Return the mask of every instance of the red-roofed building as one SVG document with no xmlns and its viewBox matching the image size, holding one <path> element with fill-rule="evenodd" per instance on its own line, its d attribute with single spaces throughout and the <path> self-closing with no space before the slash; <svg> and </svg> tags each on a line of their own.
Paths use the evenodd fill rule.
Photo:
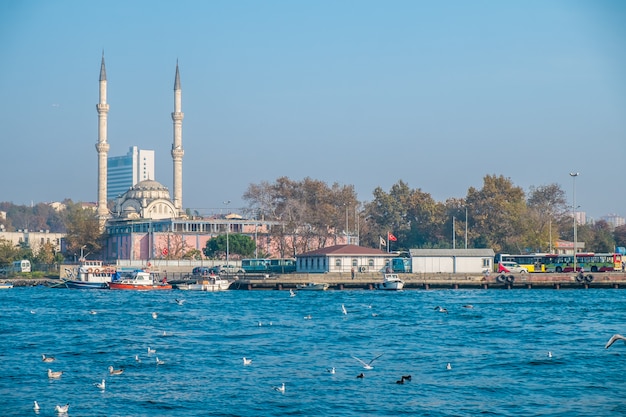
<svg viewBox="0 0 626 417">
<path fill-rule="evenodd" d="M 335 245 L 304 253 L 296 256 L 296 271 L 302 273 L 352 272 L 353 269 L 355 273 L 362 272 L 376 272 L 383 271 L 389 259 L 394 256 L 389 253 L 376 249 L 354 245 Z"/>
</svg>

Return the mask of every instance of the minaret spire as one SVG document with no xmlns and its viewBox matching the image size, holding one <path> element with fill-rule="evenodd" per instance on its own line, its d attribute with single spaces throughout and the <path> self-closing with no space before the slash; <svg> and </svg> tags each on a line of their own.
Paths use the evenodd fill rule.
<svg viewBox="0 0 626 417">
<path fill-rule="evenodd" d="M 96 144 L 96 148 L 98 155 L 98 192 L 97 215 L 100 221 L 100 227 L 103 228 L 106 220 L 109 216 L 109 211 L 107 205 L 107 160 L 109 148 L 107 141 L 107 119 L 109 108 L 107 101 L 107 85 L 105 63 L 103 50 L 99 81 L 99 102 L 96 106 L 97 108 L 99 125 L 98 126 L 98 141 Z"/>
<path fill-rule="evenodd" d="M 173 141 L 171 154 L 173 159 L 173 202 L 180 216 L 182 213 L 182 160 L 184 153 L 182 146 L 182 121 L 184 117 L 182 110 L 182 94 L 178 62 L 177 59 L 174 88 L 174 112 L 171 114 L 173 122 Z"/>
</svg>

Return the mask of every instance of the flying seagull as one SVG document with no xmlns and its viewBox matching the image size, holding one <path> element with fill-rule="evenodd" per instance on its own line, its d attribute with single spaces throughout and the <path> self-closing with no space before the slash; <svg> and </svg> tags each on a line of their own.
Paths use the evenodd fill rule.
<svg viewBox="0 0 626 417">
<path fill-rule="evenodd" d="M 371 364 L 377 359 L 383 355 L 384 353 L 377 356 L 368 362 L 367 363 L 364 361 L 354 356 L 351 357 L 355 359 L 358 361 L 363 365 L 364 369 L 368 369 L 369 370 L 373 369 L 373 367 Z"/>
<path fill-rule="evenodd" d="M 625 344 L 626 342 L 626 337 L 619 334 L 614 334 L 609 340 L 605 346 L 605 348 L 609 348 L 615 341 L 620 340 L 624 340 Z"/>
</svg>

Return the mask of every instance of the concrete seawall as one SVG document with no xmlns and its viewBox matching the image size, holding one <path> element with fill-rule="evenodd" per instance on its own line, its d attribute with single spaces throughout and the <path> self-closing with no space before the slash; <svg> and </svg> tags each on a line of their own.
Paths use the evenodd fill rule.
<svg viewBox="0 0 626 417">
<path fill-rule="evenodd" d="M 464 288 L 487 289 L 511 289 L 524 288 L 528 289 L 539 288 L 553 289 L 568 288 L 626 288 L 626 273 L 587 273 L 583 279 L 578 278 L 573 274 L 561 273 L 563 274 L 529 274 L 503 275 L 493 274 L 489 276 L 466 274 L 398 274 L 405 283 L 404 289 L 460 289 Z M 253 290 L 277 290 L 295 288 L 299 284 L 304 284 L 309 282 L 328 283 L 330 290 L 355 289 L 373 289 L 375 284 L 382 281 L 382 276 L 378 274 L 356 274 L 353 280 L 350 273 L 337 273 L 333 274 L 289 274 L 266 277 L 249 277 L 237 276 L 230 289 Z"/>
</svg>

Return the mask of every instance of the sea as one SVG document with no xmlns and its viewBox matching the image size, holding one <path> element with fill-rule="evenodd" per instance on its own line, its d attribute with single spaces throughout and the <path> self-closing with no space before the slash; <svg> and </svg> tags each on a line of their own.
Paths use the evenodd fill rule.
<svg viewBox="0 0 626 417">
<path fill-rule="evenodd" d="M 549 290 L 527 289 L 408 290 L 397 292 L 366 290 L 337 290 L 298 292 L 293 296 L 286 290 L 235 290 L 213 293 L 175 290 L 151 292 L 55 289 L 42 286 L 0 290 L 0 416 L 505 416 L 605 416 L 626 415 L 626 344 L 620 341 L 605 350 L 606 341 L 615 333 L 626 334 L 626 291 L 619 289 L 595 289 Z M 59 379 L 49 379 L 47 369 L 64 372 Z M 57 414 L 55 406 L 69 404 L 68 414 Z M 108 367 L 125 371 L 120 375 L 109 375 Z M 53 363 L 42 362 L 42 354 L 56 358 Z M 105 390 L 95 386 L 105 379 Z M 371 364 L 372 369 L 365 369 L 362 362 Z M 33 409 L 36 400 L 41 409 Z"/>
</svg>

